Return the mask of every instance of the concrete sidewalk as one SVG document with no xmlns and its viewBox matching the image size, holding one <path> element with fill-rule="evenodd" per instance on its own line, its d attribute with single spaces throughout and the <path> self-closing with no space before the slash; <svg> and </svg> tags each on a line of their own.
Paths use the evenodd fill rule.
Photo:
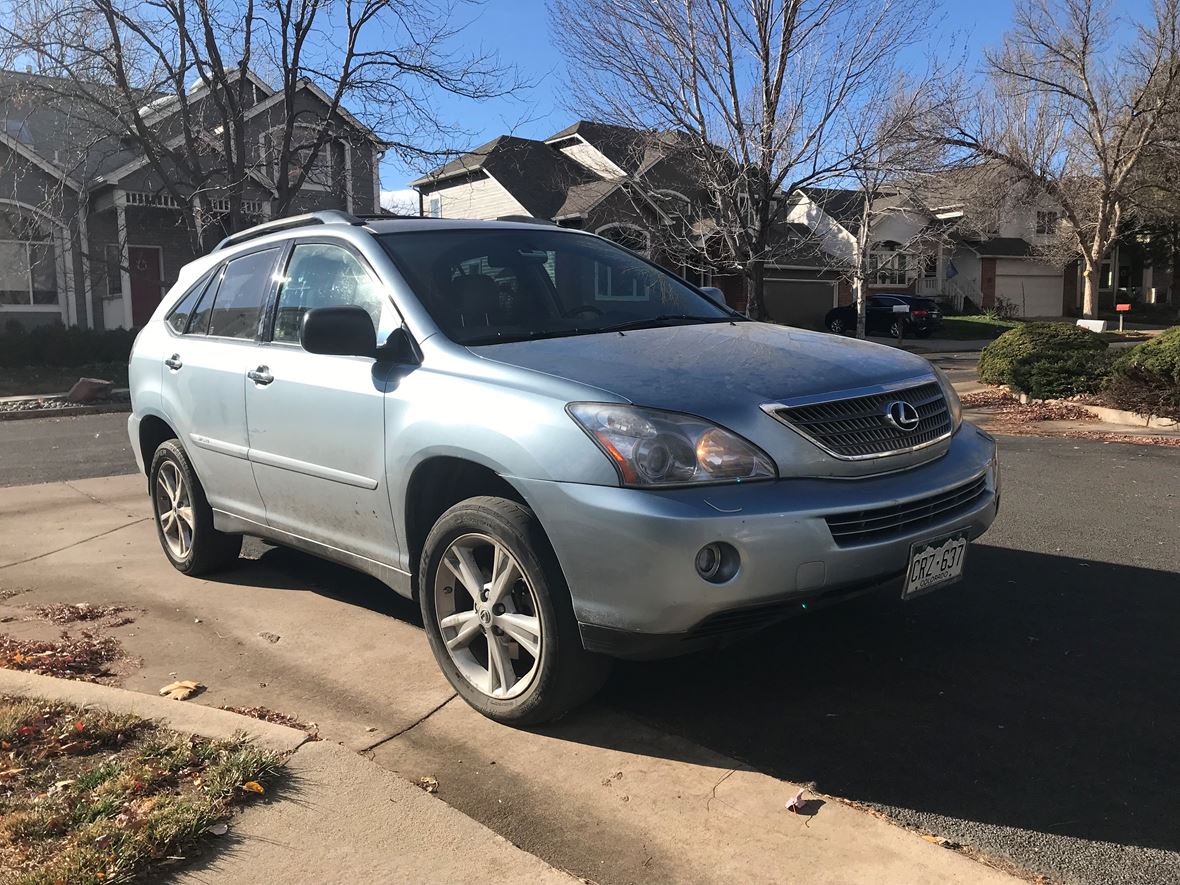
<svg viewBox="0 0 1180 885">
<path fill-rule="evenodd" d="M 263 747 L 289 754 L 285 780 L 271 800 L 251 804 L 230 820 L 230 832 L 220 839 L 208 837 L 197 860 L 171 877 L 174 882 L 255 885 L 262 877 L 322 883 L 404 882 L 573 883 L 572 879 L 441 801 L 359 755 L 331 742 L 310 742 L 306 733 L 216 709 L 114 688 L 0 669 L 0 693 L 99 707 L 151 719 L 183 733 L 224 740 L 242 732 Z"/>
<path fill-rule="evenodd" d="M 251 808 L 232 827 L 240 842 L 191 874 L 190 882 L 257 881 L 260 876 L 316 881 L 490 881 L 451 847 L 461 826 L 446 815 L 467 814 L 474 842 L 484 847 L 492 830 L 524 849 L 480 848 L 480 856 L 511 857 L 514 881 L 553 874 L 530 857 L 596 881 L 946 883 L 1011 882 L 1005 875 L 837 800 L 817 797 L 812 817 L 792 815 L 783 807 L 799 787 L 595 703 L 543 730 L 513 730 L 488 721 L 454 698 L 414 621 L 414 607 L 364 576 L 287 551 L 255 548 L 236 568 L 209 580 L 186 579 L 166 564 L 150 521 L 142 477 L 128 476 L 0 490 L 0 587 L 25 591 L 0 605 L 0 614 L 18 617 L 0 630 L 46 639 L 62 628 L 27 618 L 29 606 L 58 602 L 137 605 L 136 623 L 110 630 L 138 663 L 123 676 L 123 685 L 148 694 L 178 677 L 208 684 L 199 704 L 267 707 L 317 723 L 325 743 L 300 747 L 291 759 L 298 789 L 289 802 Z M 430 797 L 391 774 L 437 777 L 439 794 Z M 404 855 L 421 864 L 417 878 L 380 865 Z M 359 845 L 349 841 L 350 820 L 364 831 Z"/>
</svg>

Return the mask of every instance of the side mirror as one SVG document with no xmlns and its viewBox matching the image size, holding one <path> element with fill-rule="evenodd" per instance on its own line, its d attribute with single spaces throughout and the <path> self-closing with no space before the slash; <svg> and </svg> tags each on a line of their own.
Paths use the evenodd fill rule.
<svg viewBox="0 0 1180 885">
<path fill-rule="evenodd" d="M 377 350 L 376 357 L 378 362 L 402 365 L 417 365 L 421 363 L 421 357 L 416 344 L 411 334 L 403 325 L 392 331 L 384 343 Z"/>
<path fill-rule="evenodd" d="M 728 305 L 723 291 L 720 288 L 709 286 L 699 287 L 700 291 L 722 306 Z"/>
<path fill-rule="evenodd" d="M 304 349 L 312 353 L 374 358 L 376 354 L 376 338 L 372 319 L 367 311 L 357 305 L 311 308 L 302 317 L 300 341 Z"/>
</svg>

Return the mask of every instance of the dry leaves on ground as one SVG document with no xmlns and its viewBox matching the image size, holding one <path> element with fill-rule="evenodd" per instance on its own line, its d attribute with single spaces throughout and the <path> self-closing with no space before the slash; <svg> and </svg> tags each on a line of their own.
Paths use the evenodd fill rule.
<svg viewBox="0 0 1180 885">
<path fill-rule="evenodd" d="M 1092 421 L 1096 420 L 1090 412 L 1081 406 L 1064 402 L 1037 402 L 1021 403 L 1017 397 L 1002 389 L 992 389 L 963 395 L 961 399 L 964 409 L 988 408 L 993 418 L 1004 423 L 1017 424 L 1025 424 L 1046 421 Z"/>
<path fill-rule="evenodd" d="M 113 638 L 99 636 L 84 630 L 76 637 L 64 630 L 59 641 L 19 639 L 8 634 L 0 634 L 0 667 L 92 682 L 113 675 L 109 666 L 125 657 L 121 644 Z"/>
<path fill-rule="evenodd" d="M 182 701 L 187 700 L 196 695 L 204 691 L 206 687 L 202 684 L 191 680 L 175 681 L 160 689 L 159 694 L 164 697 Z"/>
<path fill-rule="evenodd" d="M 72 604 L 62 603 L 55 603 L 31 608 L 38 618 L 62 625 L 80 622 L 104 622 L 99 626 L 108 627 L 122 626 L 134 622 L 134 618 L 127 617 L 126 613 L 140 611 L 132 607 L 120 605 L 94 605 L 87 603 Z"/>
<path fill-rule="evenodd" d="M 226 705 L 220 707 L 220 709 L 268 722 L 310 732 L 315 732 L 317 727 L 315 723 L 305 723 L 295 717 L 282 713 L 277 712 L 265 707 L 239 707 Z M 318 733 L 312 736 L 318 738 Z"/>
</svg>

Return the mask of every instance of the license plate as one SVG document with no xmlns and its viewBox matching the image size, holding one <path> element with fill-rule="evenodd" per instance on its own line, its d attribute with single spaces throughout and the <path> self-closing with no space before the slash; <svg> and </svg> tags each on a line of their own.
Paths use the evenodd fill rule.
<svg viewBox="0 0 1180 885">
<path fill-rule="evenodd" d="M 912 545 L 908 569 L 902 595 L 902 599 L 909 599 L 956 581 L 962 577 L 964 559 L 968 541 L 965 533 L 957 533 L 952 535 Z"/>
</svg>

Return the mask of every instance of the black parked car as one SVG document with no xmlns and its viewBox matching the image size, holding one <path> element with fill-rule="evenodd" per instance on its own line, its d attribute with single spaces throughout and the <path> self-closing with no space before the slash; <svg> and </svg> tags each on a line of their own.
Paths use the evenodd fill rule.
<svg viewBox="0 0 1180 885">
<path fill-rule="evenodd" d="M 867 334 L 897 337 L 899 332 L 898 323 L 904 323 L 904 334 L 928 338 L 942 323 L 942 312 L 935 301 L 906 294 L 876 294 L 868 297 L 866 308 Z M 850 334 L 856 331 L 856 308 L 854 304 L 834 308 L 825 316 L 825 328 L 836 334 Z M 910 308 L 908 314 L 894 311 L 894 306 L 906 305 Z"/>
</svg>

